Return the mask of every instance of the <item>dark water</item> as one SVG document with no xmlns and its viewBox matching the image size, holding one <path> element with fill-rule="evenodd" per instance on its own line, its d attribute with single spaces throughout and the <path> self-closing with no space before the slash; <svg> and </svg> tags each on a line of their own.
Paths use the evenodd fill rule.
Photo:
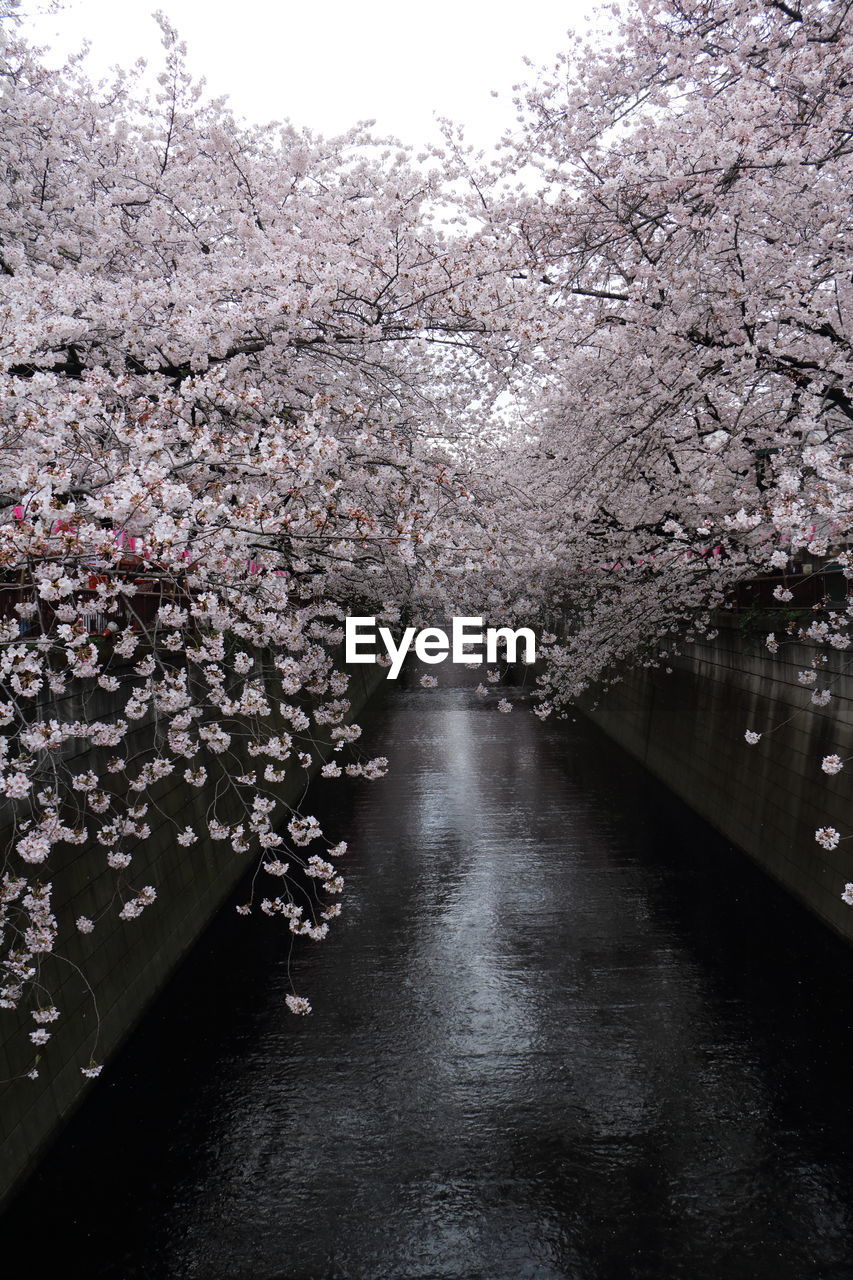
<svg viewBox="0 0 853 1280">
<path fill-rule="evenodd" d="M 239 1280 L 379 1280 L 557 1280 L 796 1280 L 853 1278 L 853 962 L 848 952 L 588 725 L 543 726 L 519 709 L 504 717 L 466 688 L 414 689 L 379 704 L 367 721 L 369 744 L 393 758 L 393 774 L 378 783 L 324 784 L 314 806 L 350 844 L 346 917 L 328 943 L 301 945 L 292 963 L 296 987 L 314 1000 L 314 1017 L 300 1021 L 285 1012 L 286 958 L 280 925 L 223 913 L 3 1222 L 3 1276 Z"/>
</svg>

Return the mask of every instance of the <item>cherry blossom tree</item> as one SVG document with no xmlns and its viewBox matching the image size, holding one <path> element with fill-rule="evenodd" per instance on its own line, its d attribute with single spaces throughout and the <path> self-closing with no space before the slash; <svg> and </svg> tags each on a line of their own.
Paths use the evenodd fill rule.
<svg viewBox="0 0 853 1280">
<path fill-rule="evenodd" d="M 540 542 L 553 553 L 551 566 L 540 564 L 539 598 L 555 606 L 566 628 L 542 678 L 540 715 L 565 706 L 594 682 L 605 687 L 626 664 L 666 665 L 692 637 L 714 635 L 714 611 L 731 604 L 733 584 L 760 573 L 780 575 L 772 595 L 783 606 L 795 598 L 787 577 L 804 557 L 836 561 L 847 579 L 852 578 L 853 412 L 850 332 L 853 279 L 850 273 L 853 105 L 851 5 L 843 0 L 643 0 L 626 8 L 609 37 L 576 41 L 552 71 L 520 96 L 522 138 L 508 143 L 504 172 L 477 183 L 496 235 L 514 236 L 551 312 L 537 331 L 546 368 L 529 421 L 536 445 L 515 467 L 516 482 L 539 498 Z M 831 682 L 819 678 L 828 651 L 850 648 L 853 604 L 825 599 L 806 620 L 793 617 L 765 638 L 770 657 L 787 641 L 812 643 L 814 656 L 799 676 L 806 710 L 832 702 Z M 540 176 L 537 198 L 507 188 L 522 166 Z M 838 752 L 814 762 L 816 781 L 845 767 Z M 814 838 L 826 850 L 853 836 L 823 825 Z M 759 749 L 763 733 L 747 726 L 744 747 Z M 853 906 L 853 883 L 841 895 Z"/>
<path fill-rule="evenodd" d="M 136 883 L 133 856 L 150 834 L 150 805 L 162 778 L 179 777 L 210 799 L 205 825 L 174 826 L 177 845 L 224 839 L 271 877 L 243 909 L 283 915 L 292 933 L 320 940 L 339 909 L 341 844 L 330 848 L 315 817 L 282 806 L 279 785 L 314 762 L 319 736 L 334 748 L 323 775 L 381 776 L 385 760 L 337 762 L 360 732 L 348 723 L 347 676 L 336 656 L 345 612 L 371 609 L 393 623 L 404 609 L 425 608 L 494 552 L 488 500 L 475 501 L 469 452 L 518 352 L 503 313 L 516 287 L 474 238 L 445 225 L 455 216 L 437 169 L 414 163 L 398 144 L 374 142 L 362 129 L 330 141 L 284 126 L 246 127 L 188 76 L 178 35 L 163 18 L 164 66 L 153 96 L 130 73 L 93 85 L 77 61 L 51 72 L 6 23 L 0 114 L 5 159 L 1 220 L 0 461 L 0 660 L 4 825 L 10 829 L 2 891 L 1 1005 L 31 1009 L 38 1027 L 29 1037 L 40 1052 L 55 1013 L 49 966 L 67 928 L 51 906 L 53 857 L 65 846 L 99 845 L 116 882 L 106 913 L 131 922 L 156 899 L 157 886 Z M 101 921 L 81 916 L 76 929 L 92 933 Z M 298 1014 L 311 1006 L 294 993 L 287 1003 Z"/>
<path fill-rule="evenodd" d="M 568 697 L 619 661 L 672 647 L 692 627 L 704 627 L 734 581 L 759 571 L 785 572 L 804 551 L 820 557 L 839 553 L 846 573 L 851 511 L 851 220 L 851 12 L 842 0 L 644 0 L 627 8 L 610 35 L 575 41 L 553 70 L 521 95 L 522 136 L 507 144 L 503 181 L 481 182 L 495 235 L 514 235 L 545 302 L 537 333 L 546 370 L 528 417 L 535 439 L 521 484 L 539 495 L 541 542 L 555 552 L 550 589 L 569 618 L 570 643 L 558 652 L 552 692 Z M 537 196 L 506 189 L 523 165 L 539 177 Z M 845 645 L 849 618 L 838 611 L 827 620 L 836 645 Z"/>
</svg>

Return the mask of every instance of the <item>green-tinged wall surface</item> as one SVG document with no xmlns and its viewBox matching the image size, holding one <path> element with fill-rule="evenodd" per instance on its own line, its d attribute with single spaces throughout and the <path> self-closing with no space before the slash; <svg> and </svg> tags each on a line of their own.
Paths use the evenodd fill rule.
<svg viewBox="0 0 853 1280">
<path fill-rule="evenodd" d="M 821 772 L 821 761 L 826 754 L 853 755 L 853 678 L 846 674 L 851 656 L 831 650 L 813 688 L 830 688 L 833 700 L 823 709 L 810 703 L 810 690 L 798 683 L 798 671 L 809 669 L 813 657 L 825 651 L 806 644 L 784 642 L 775 657 L 767 653 L 762 634 L 747 636 L 734 625 L 722 627 L 716 640 L 684 646 L 681 656 L 671 659 L 671 672 L 638 668 L 624 673 L 622 681 L 597 701 L 589 697 L 583 707 L 590 718 L 732 842 L 740 847 L 838 933 L 853 941 L 853 910 L 840 899 L 846 883 L 853 881 L 853 839 L 843 839 L 833 851 L 817 845 L 814 831 L 823 826 L 835 827 L 843 837 L 853 837 L 853 762 L 834 777 Z M 750 747 L 743 736 L 747 729 L 763 734 L 758 744 Z"/>
<path fill-rule="evenodd" d="M 136 852 L 128 875 L 129 897 L 146 883 L 157 887 L 157 901 L 133 921 L 118 920 L 118 903 L 112 903 L 117 874 L 107 867 L 106 849 L 99 845 L 65 849 L 45 877 L 53 882 L 53 910 L 64 920 L 104 915 L 91 935 L 62 936 L 61 959 L 49 958 L 50 998 L 61 1008 L 61 1018 L 49 1027 L 53 1037 L 42 1052 L 38 1080 L 16 1079 L 32 1065 L 34 1054 L 26 1035 L 37 1026 L 27 1014 L 3 1011 L 0 1020 L 0 1079 L 6 1082 L 0 1090 L 0 1202 L 4 1200 L 32 1168 L 47 1143 L 93 1084 L 80 1074 L 93 1052 L 100 1063 L 110 1058 L 254 859 L 234 852 L 229 843 L 203 840 L 187 848 L 175 843 L 176 823 L 204 829 L 217 758 L 204 761 L 212 777 L 202 790 L 187 785 L 181 769 L 140 797 L 151 801 L 147 819 L 152 834 Z M 380 666 L 362 666 L 351 672 L 351 719 L 355 719 L 386 673 Z M 305 788 L 305 772 L 299 767 L 278 789 L 282 802 L 298 802 Z M 151 726 L 143 721 L 133 725 L 132 747 L 151 749 Z M 64 705 L 53 710 L 55 717 L 83 719 L 84 709 Z M 79 756 L 80 772 L 90 766 L 85 755 Z M 84 714 L 97 719 L 97 708 L 87 707 Z M 81 973 L 93 987 L 96 1007 Z M 246 757 L 245 769 L 258 763 Z"/>
</svg>

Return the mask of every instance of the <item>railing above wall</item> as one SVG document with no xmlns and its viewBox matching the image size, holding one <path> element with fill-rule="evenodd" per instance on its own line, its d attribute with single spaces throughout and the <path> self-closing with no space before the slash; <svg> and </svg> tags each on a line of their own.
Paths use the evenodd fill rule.
<svg viewBox="0 0 853 1280">
<path fill-rule="evenodd" d="M 733 590 L 732 597 L 736 609 L 786 610 L 800 608 L 812 608 L 823 603 L 841 605 L 845 604 L 853 586 L 842 572 L 840 566 L 830 563 L 814 566 L 807 563 L 795 567 L 794 571 L 784 574 L 758 576 L 738 583 Z M 792 599 L 788 601 L 779 601 L 773 593 L 780 586 L 791 592 Z"/>
</svg>

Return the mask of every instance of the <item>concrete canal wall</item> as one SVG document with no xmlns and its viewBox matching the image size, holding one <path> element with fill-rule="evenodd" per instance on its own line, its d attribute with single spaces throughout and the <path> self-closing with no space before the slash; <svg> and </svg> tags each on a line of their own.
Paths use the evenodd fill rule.
<svg viewBox="0 0 853 1280">
<path fill-rule="evenodd" d="M 32 1168 L 40 1153 L 92 1084 L 79 1073 L 94 1051 L 101 1062 L 114 1053 L 251 863 L 224 842 L 201 841 L 187 849 L 176 844 L 174 822 L 203 829 L 217 757 L 204 761 L 211 776 L 205 789 L 192 788 L 183 781 L 181 770 L 152 789 L 148 817 L 152 835 L 133 857 L 132 884 L 137 888 L 149 883 L 156 886 L 159 899 L 136 920 L 120 922 L 113 899 L 116 874 L 107 868 L 105 849 L 98 845 L 66 849 L 65 864 L 51 869 L 54 911 L 64 920 L 107 913 L 92 934 L 62 938 L 62 960 L 50 960 L 50 995 L 62 1012 L 52 1031 L 37 1080 L 11 1079 L 27 1069 L 34 1058 L 25 1033 L 36 1028 L 29 1016 L 4 1011 L 0 1021 L 0 1079 L 7 1082 L 0 1091 L 0 1204 Z M 386 673 L 380 666 L 361 666 L 351 671 L 351 720 L 355 718 Z M 281 800 L 296 802 L 304 790 L 304 771 L 297 769 L 291 781 L 280 784 Z M 54 707 L 52 715 L 70 719 L 96 716 L 97 708 Z M 142 721 L 133 726 L 136 750 L 151 746 L 151 726 Z M 84 754 L 79 759 L 80 772 L 90 767 Z M 97 1012 L 82 973 L 93 987 Z M 257 763 L 246 758 L 245 769 Z"/>
<path fill-rule="evenodd" d="M 853 880 L 853 840 L 843 841 L 832 852 L 819 847 L 814 838 L 817 827 L 834 826 L 844 836 L 853 835 L 853 762 L 834 777 L 821 772 L 822 757 L 835 752 L 843 758 L 853 755 L 853 684 L 850 655 L 831 651 L 814 687 L 832 690 L 832 700 L 824 709 L 810 704 L 810 691 L 797 682 L 797 672 L 808 668 L 818 650 L 808 644 L 784 644 L 774 658 L 767 653 L 761 630 L 750 636 L 738 629 L 736 621 L 724 618 L 717 640 L 684 646 L 682 655 L 671 659 L 672 671 L 641 669 L 625 672 L 619 684 L 583 709 L 604 731 L 637 758 L 682 799 L 802 901 L 831 928 L 853 942 L 853 910 L 840 900 L 844 885 Z M 750 747 L 743 738 L 746 728 L 763 734 L 759 744 Z"/>
</svg>

